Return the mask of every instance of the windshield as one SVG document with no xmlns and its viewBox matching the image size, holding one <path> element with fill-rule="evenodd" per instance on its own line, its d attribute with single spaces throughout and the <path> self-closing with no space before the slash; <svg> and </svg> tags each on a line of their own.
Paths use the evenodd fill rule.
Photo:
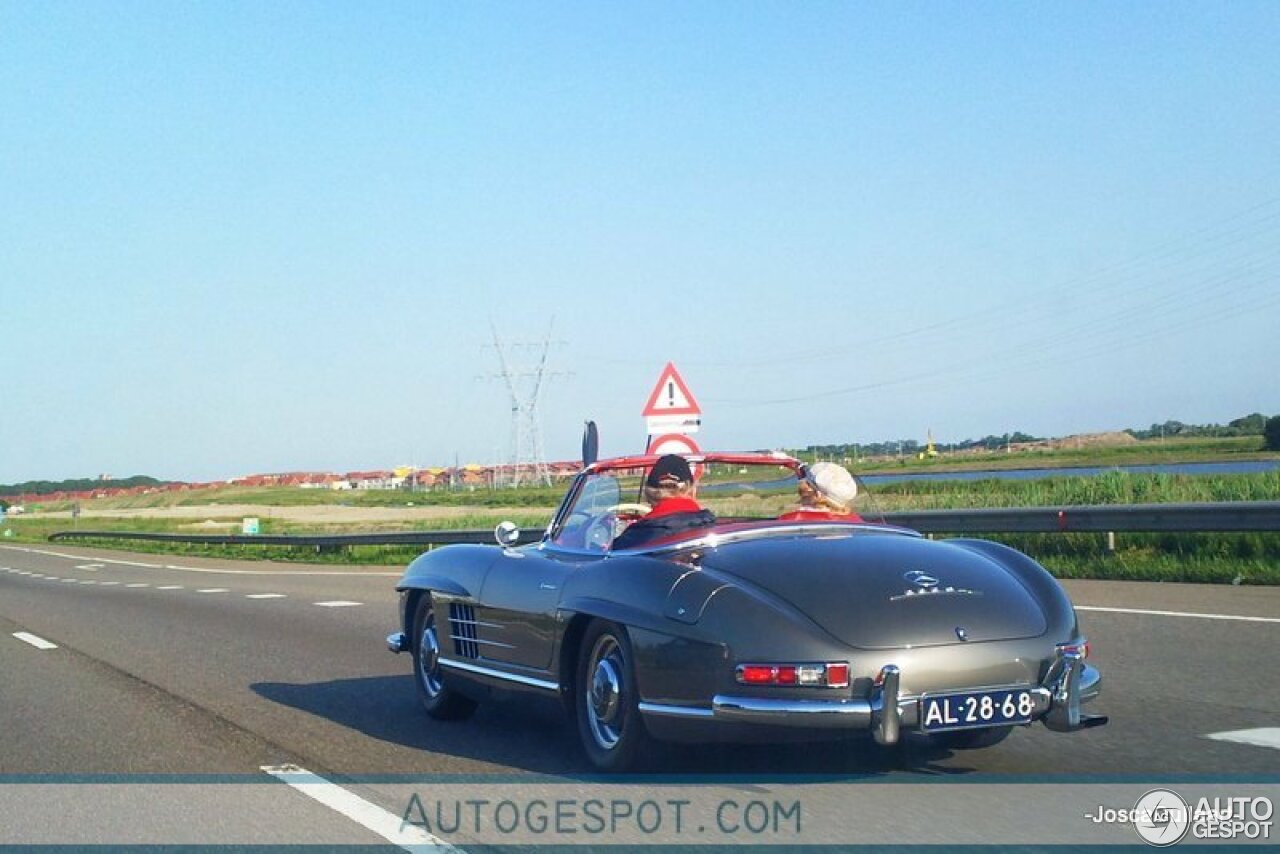
<svg viewBox="0 0 1280 854">
<path fill-rule="evenodd" d="M 749 463 L 712 461 L 693 465 L 694 488 L 672 499 L 644 488 L 648 466 L 607 470 L 584 476 L 552 532 L 550 542 L 568 548 L 606 552 L 629 527 L 643 520 L 641 528 L 654 527 L 656 536 L 673 536 L 685 530 L 698 530 L 754 522 L 843 522 L 876 521 L 879 516 L 861 483 L 833 463 L 796 467 L 795 461 Z M 622 540 L 619 548 L 636 547 L 639 529 Z M 815 486 L 828 489 L 826 500 L 819 500 L 823 495 Z M 700 511 L 709 511 L 710 515 L 696 515 Z"/>
</svg>

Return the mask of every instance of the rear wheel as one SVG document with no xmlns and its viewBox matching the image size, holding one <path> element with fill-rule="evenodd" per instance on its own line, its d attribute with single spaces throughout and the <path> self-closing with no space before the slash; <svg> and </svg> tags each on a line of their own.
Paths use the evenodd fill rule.
<svg viewBox="0 0 1280 854">
<path fill-rule="evenodd" d="M 434 718 L 444 720 L 453 720 L 469 717 L 477 707 L 474 701 L 446 685 L 439 661 L 441 646 L 432 602 L 429 594 L 423 594 L 415 612 L 413 653 L 415 682 L 420 699 L 427 713 Z"/>
<path fill-rule="evenodd" d="M 648 739 L 638 708 L 639 699 L 631 646 L 624 628 L 611 623 L 597 621 L 588 626 L 581 642 L 574 690 L 575 716 L 581 742 L 589 760 L 597 769 L 607 772 L 620 772 L 632 767 Z"/>
</svg>

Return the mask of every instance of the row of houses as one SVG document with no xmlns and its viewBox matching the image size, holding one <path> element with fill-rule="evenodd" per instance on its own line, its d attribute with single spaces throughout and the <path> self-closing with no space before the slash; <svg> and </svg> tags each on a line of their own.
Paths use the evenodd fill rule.
<svg viewBox="0 0 1280 854">
<path fill-rule="evenodd" d="M 285 487 L 340 490 L 425 490 L 459 488 L 495 488 L 514 482 L 517 469 L 511 465 L 491 465 L 468 464 L 454 467 L 415 468 L 403 467 L 391 470 L 358 471 L 345 473 L 315 472 L 295 472 L 249 475 L 228 480 L 203 483 L 176 482 L 153 486 L 96 488 L 88 490 L 0 496 L 6 503 L 17 506 L 41 502 L 76 501 L 228 487 Z M 573 477 L 582 467 L 578 460 L 549 463 L 546 469 L 553 481 L 563 481 Z M 522 482 L 532 482 L 535 474 L 527 467 L 518 471 Z"/>
</svg>

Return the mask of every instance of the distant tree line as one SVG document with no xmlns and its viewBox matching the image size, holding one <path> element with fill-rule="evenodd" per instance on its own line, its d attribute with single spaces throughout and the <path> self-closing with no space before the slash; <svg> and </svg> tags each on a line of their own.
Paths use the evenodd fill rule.
<svg viewBox="0 0 1280 854">
<path fill-rule="evenodd" d="M 75 492 L 101 489 L 130 488 L 141 486 L 158 486 L 168 483 L 152 477 L 140 475 L 122 479 L 81 478 L 56 481 L 39 480 L 12 484 L 0 484 L 0 495 L 15 496 L 25 494 L 45 495 L 60 492 Z"/>
<path fill-rule="evenodd" d="M 1268 418 L 1260 413 L 1254 413 L 1229 421 L 1226 425 L 1216 424 L 1206 424 L 1202 425 L 1188 424 L 1175 420 L 1166 421 L 1162 424 L 1152 424 L 1150 428 L 1143 430 L 1131 429 L 1127 431 L 1139 439 L 1147 439 L 1178 436 L 1185 437 L 1223 438 L 1264 435 Z"/>
<path fill-rule="evenodd" d="M 1129 429 L 1124 431 L 1139 439 L 1179 437 L 1223 438 L 1255 436 L 1265 436 L 1267 450 L 1280 450 L 1280 415 L 1269 418 L 1261 413 L 1253 413 L 1222 424 L 1188 424 L 1175 420 L 1153 425 L 1147 429 Z M 926 448 L 916 438 L 865 443 L 810 445 L 801 452 L 802 457 L 850 458 L 896 456 L 914 457 Z M 935 443 L 938 451 L 970 450 L 976 448 L 998 451 L 1012 444 L 1043 441 L 1042 437 L 1038 437 L 1020 431 L 990 436 L 953 443 Z"/>
<path fill-rule="evenodd" d="M 866 443 L 811 445 L 804 449 L 803 456 L 836 457 L 855 457 L 890 456 L 901 454 L 905 456 L 915 456 L 927 447 L 915 439 L 903 439 Z M 1011 444 L 1040 441 L 1040 438 L 1020 431 L 998 435 L 990 435 L 977 439 L 969 439 L 953 443 L 935 443 L 935 448 L 940 451 L 967 450 L 975 448 L 983 448 L 994 451 L 1002 449 Z"/>
</svg>

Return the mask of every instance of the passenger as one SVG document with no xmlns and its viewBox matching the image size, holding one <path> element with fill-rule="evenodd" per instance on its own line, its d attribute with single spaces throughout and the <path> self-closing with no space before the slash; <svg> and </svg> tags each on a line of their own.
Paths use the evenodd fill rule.
<svg viewBox="0 0 1280 854">
<path fill-rule="evenodd" d="M 851 511 L 851 506 L 857 494 L 857 485 L 852 475 L 840 465 L 828 462 L 819 462 L 804 469 L 804 475 L 798 485 L 800 505 L 797 509 L 780 515 L 780 520 L 824 520 L 861 521 L 861 517 Z"/>
<path fill-rule="evenodd" d="M 716 518 L 712 512 L 701 507 L 694 497 L 695 489 L 692 472 L 687 461 L 679 455 L 665 455 L 658 459 L 649 472 L 644 485 L 644 495 L 652 510 L 629 527 L 612 542 L 613 550 L 638 548 L 653 541 L 686 531 L 715 524 Z"/>
</svg>

